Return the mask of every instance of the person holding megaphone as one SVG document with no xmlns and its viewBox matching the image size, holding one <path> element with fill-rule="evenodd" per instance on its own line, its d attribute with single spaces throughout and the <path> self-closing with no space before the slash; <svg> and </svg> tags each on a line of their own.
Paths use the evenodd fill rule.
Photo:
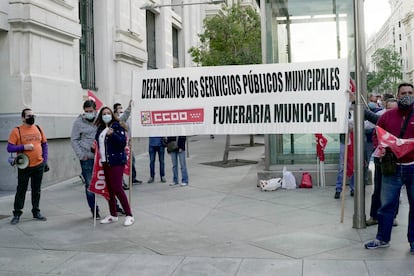
<svg viewBox="0 0 414 276">
<path fill-rule="evenodd" d="M 39 126 L 34 124 L 35 120 L 35 116 L 30 108 L 26 108 L 22 110 L 21 116 L 23 124 L 17 127 L 13 128 L 9 136 L 8 142 L 7 151 L 11 153 L 18 153 L 15 164 L 16 163 L 18 170 L 18 183 L 15 196 L 14 205 L 13 217 L 11 221 L 13 225 L 19 223 L 20 218 L 25 201 L 25 196 L 27 191 L 29 180 L 31 180 L 31 189 L 32 213 L 35 220 L 46 221 L 46 218 L 40 212 L 39 205 L 43 173 L 49 170 L 47 163 L 48 157 L 48 148 L 47 139 L 43 131 Z"/>
</svg>

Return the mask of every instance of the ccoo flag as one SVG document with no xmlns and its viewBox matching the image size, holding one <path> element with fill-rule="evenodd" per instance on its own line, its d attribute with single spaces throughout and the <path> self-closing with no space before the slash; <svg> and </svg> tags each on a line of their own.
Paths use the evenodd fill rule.
<svg viewBox="0 0 414 276">
<path fill-rule="evenodd" d="M 105 179 L 105 176 L 101 160 L 101 158 L 96 141 L 94 141 L 95 154 L 94 163 L 91 182 L 88 189 L 91 193 L 92 192 L 96 194 L 99 194 L 105 197 L 105 199 L 109 200 L 109 194 Z"/>
<path fill-rule="evenodd" d="M 326 137 L 325 137 L 321 134 L 315 134 L 316 142 L 316 151 L 317 157 L 318 157 L 320 161 L 324 161 L 325 159 L 324 151 L 326 147 L 328 141 Z"/>
<path fill-rule="evenodd" d="M 414 139 L 406 139 L 398 138 L 392 134 L 388 132 L 382 128 L 378 126 L 376 126 L 376 130 L 378 141 L 379 147 L 383 147 L 384 148 L 389 147 L 394 154 L 395 154 L 397 158 L 400 158 L 409 153 L 413 151 L 414 151 Z"/>
</svg>

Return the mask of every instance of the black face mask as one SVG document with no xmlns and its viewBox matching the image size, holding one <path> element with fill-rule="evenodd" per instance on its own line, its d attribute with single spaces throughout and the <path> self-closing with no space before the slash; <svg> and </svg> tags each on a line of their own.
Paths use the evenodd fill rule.
<svg viewBox="0 0 414 276">
<path fill-rule="evenodd" d="M 398 102 L 398 108 L 401 110 L 409 110 L 412 105 L 413 105 L 414 101 L 414 97 L 410 95 L 406 95 L 402 97 L 401 97 Z"/>
<path fill-rule="evenodd" d="M 26 123 L 30 125 L 33 125 L 35 121 L 35 118 L 32 116 L 26 119 L 25 120 Z"/>
</svg>

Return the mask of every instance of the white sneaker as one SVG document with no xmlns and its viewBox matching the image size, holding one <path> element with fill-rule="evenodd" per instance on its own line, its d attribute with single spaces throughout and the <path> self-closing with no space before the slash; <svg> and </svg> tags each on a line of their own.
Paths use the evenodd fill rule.
<svg viewBox="0 0 414 276">
<path fill-rule="evenodd" d="M 111 215 L 107 215 L 107 216 L 99 222 L 102 224 L 106 224 L 110 223 L 119 221 L 118 220 L 118 217 L 116 217 Z"/>
<path fill-rule="evenodd" d="M 123 225 L 125 226 L 129 226 L 133 224 L 134 222 L 134 217 L 130 216 L 126 216 L 126 218 Z"/>
<path fill-rule="evenodd" d="M 188 186 L 188 183 L 184 182 L 180 184 L 182 185 L 180 186 Z"/>
</svg>

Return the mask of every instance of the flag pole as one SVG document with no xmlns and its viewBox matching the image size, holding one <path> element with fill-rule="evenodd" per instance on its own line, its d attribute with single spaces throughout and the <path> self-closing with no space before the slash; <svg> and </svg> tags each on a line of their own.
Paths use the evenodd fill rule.
<svg viewBox="0 0 414 276">
<path fill-rule="evenodd" d="M 131 134 L 131 138 L 129 140 L 129 160 L 130 164 L 129 171 L 129 203 L 131 206 L 132 190 L 132 167 L 133 163 L 132 156 L 132 132 Z M 132 117 L 131 119 L 131 125 L 132 123 Z"/>
<path fill-rule="evenodd" d="M 94 228 L 96 227 L 96 218 L 97 212 L 96 214 L 97 210 L 97 207 L 96 196 L 94 193 L 94 210 L 93 214 Z"/>
<path fill-rule="evenodd" d="M 134 76 L 134 72 L 132 72 L 131 75 L 131 83 L 130 92 L 131 90 L 130 96 L 130 100 L 129 104 L 131 108 L 130 113 L 131 114 L 130 119 L 130 135 L 129 144 L 130 160 L 130 164 L 129 171 L 130 169 L 129 176 L 129 204 L 131 207 L 132 201 L 131 202 L 132 196 L 132 173 L 133 161 L 132 144 L 133 146 L 132 139 L 133 117 L 134 117 L 133 114 L 132 110 L 133 106 L 133 88 Z"/>
<path fill-rule="evenodd" d="M 320 164 L 319 166 L 320 162 L 319 158 L 317 155 L 316 162 L 317 160 L 316 166 L 317 164 L 317 186 L 321 187 L 319 186 L 321 186 L 320 179 Z"/>
<path fill-rule="evenodd" d="M 345 135 L 344 150 L 343 170 L 342 188 L 341 199 L 341 215 L 340 222 L 343 223 L 344 218 L 344 214 L 345 194 L 345 189 L 347 177 L 347 168 L 348 152 L 349 132 L 349 130 L 348 129 Z"/>
</svg>

